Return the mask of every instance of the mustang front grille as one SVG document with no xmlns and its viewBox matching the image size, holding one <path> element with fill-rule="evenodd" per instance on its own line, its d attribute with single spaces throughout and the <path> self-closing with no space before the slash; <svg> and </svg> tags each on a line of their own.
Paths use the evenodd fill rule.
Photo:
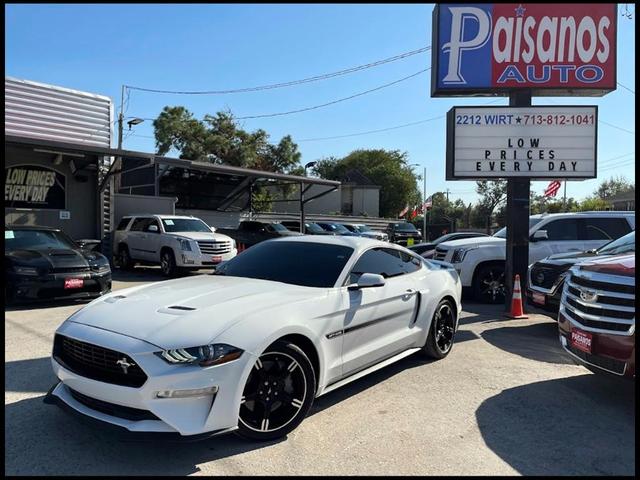
<svg viewBox="0 0 640 480">
<path fill-rule="evenodd" d="M 74 339 L 59 334 L 55 336 L 53 354 L 54 359 L 64 367 L 79 375 L 95 380 L 107 383 L 131 387 L 140 387 L 146 382 L 147 376 L 141 368 L 126 354 Z"/>
</svg>

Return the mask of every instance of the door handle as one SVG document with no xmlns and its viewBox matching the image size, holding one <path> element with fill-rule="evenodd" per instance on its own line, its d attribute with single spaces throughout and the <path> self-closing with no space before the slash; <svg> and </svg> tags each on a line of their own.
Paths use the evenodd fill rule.
<svg viewBox="0 0 640 480">
<path fill-rule="evenodd" d="M 418 291 L 414 289 L 407 289 L 405 293 L 406 296 L 409 296 L 414 295 L 418 293 Z"/>
</svg>

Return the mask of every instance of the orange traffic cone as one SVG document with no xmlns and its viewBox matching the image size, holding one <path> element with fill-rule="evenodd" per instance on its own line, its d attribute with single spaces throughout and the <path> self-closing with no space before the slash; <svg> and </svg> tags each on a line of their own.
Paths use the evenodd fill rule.
<svg viewBox="0 0 640 480">
<path fill-rule="evenodd" d="M 511 311 L 505 315 L 508 317 L 515 319 L 524 319 L 528 318 L 523 311 L 523 304 L 522 299 L 520 282 L 520 278 L 518 274 L 516 274 L 513 288 L 513 292 L 511 306 Z"/>
</svg>

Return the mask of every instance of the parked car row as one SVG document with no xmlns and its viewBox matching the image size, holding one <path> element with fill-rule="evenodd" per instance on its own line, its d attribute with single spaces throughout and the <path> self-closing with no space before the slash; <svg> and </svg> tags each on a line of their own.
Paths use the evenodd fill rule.
<svg viewBox="0 0 640 480">
<path fill-rule="evenodd" d="M 576 253 L 600 248 L 607 243 L 624 235 L 635 229 L 635 212 L 598 211 L 600 212 L 586 212 L 531 215 L 529 222 L 529 265 L 555 254 Z M 436 246 L 433 258 L 453 264 L 461 279 L 463 288 L 471 292 L 477 301 L 488 303 L 504 303 L 505 296 L 506 226 L 491 236 L 485 236 L 442 242 Z"/>
</svg>

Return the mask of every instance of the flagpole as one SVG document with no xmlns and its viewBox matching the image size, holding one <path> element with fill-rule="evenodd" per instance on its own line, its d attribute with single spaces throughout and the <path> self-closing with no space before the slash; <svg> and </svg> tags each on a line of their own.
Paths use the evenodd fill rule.
<svg viewBox="0 0 640 480">
<path fill-rule="evenodd" d="M 566 191 L 567 181 L 565 178 L 564 185 L 563 203 L 563 212 L 567 213 L 566 212 Z"/>
<path fill-rule="evenodd" d="M 426 203 L 426 166 L 424 167 L 423 180 L 423 209 L 422 207 L 423 213 L 423 242 L 427 242 L 426 223 L 426 214 L 427 214 L 426 210 L 427 210 L 425 205 Z"/>
</svg>

